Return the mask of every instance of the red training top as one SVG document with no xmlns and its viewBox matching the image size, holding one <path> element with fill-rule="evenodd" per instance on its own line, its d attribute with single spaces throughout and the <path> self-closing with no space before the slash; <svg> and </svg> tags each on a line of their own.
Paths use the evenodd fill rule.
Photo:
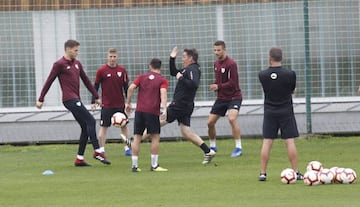
<svg viewBox="0 0 360 207">
<path fill-rule="evenodd" d="M 218 86 L 218 90 L 217 99 L 222 100 L 231 100 L 238 99 L 242 98 L 242 96 L 239 84 L 238 75 L 238 70 L 237 65 L 230 57 L 226 56 L 226 58 L 222 61 L 219 60 L 215 61 L 214 65 L 215 77 L 215 82 Z"/>
<path fill-rule="evenodd" d="M 101 84 L 102 96 L 101 95 L 102 101 L 102 107 L 107 108 L 124 108 L 125 106 L 124 95 L 123 90 L 124 84 L 128 84 L 129 80 L 127 72 L 125 68 L 119 65 L 113 68 L 106 64 L 99 68 L 96 74 L 95 84 Z"/>
<path fill-rule="evenodd" d="M 152 114 L 156 115 L 160 115 L 160 106 L 161 100 L 160 89 L 163 88 L 167 89 L 168 87 L 168 81 L 165 77 L 158 73 L 149 71 L 151 72 L 144 73 L 137 76 L 133 83 L 134 84 L 138 87 L 139 87 L 138 93 L 138 97 L 137 102 L 136 111 L 149 113 Z"/>
<path fill-rule="evenodd" d="M 84 84 L 91 93 L 98 100 L 99 96 L 85 72 L 80 62 L 76 59 L 72 60 L 68 60 L 63 57 L 56 61 L 53 65 L 52 69 L 42 89 L 40 96 L 38 100 L 43 103 L 45 96 L 56 77 L 58 77 L 59 81 L 62 91 L 62 101 L 65 102 L 72 99 L 80 99 L 80 77 Z"/>
</svg>

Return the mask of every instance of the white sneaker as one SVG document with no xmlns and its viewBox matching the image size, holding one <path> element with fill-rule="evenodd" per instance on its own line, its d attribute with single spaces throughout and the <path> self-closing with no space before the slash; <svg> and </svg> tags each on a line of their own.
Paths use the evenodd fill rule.
<svg viewBox="0 0 360 207">
<path fill-rule="evenodd" d="M 209 153 L 207 153 L 204 155 L 204 159 L 202 163 L 203 164 L 209 164 L 214 156 L 215 156 L 216 152 L 215 151 L 211 149 Z"/>
</svg>

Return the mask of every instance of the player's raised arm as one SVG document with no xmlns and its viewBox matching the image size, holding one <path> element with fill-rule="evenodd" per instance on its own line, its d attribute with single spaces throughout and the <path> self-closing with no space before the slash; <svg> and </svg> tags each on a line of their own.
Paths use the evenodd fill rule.
<svg viewBox="0 0 360 207">
<path fill-rule="evenodd" d="M 170 55 L 169 65 L 170 71 L 170 75 L 172 76 L 176 76 L 179 71 L 178 70 L 176 67 L 175 62 L 176 57 L 178 52 L 178 48 L 176 47 L 175 46 L 172 50 L 171 54 Z"/>
</svg>

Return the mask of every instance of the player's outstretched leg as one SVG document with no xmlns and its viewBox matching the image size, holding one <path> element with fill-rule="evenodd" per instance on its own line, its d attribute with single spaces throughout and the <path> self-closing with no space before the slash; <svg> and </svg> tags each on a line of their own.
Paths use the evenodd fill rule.
<svg viewBox="0 0 360 207">
<path fill-rule="evenodd" d="M 204 154 L 204 159 L 202 163 L 203 164 L 209 164 L 214 156 L 215 156 L 216 153 L 212 148 L 209 153 Z"/>
<path fill-rule="evenodd" d="M 95 149 L 93 156 L 95 160 L 96 159 L 103 163 L 103 164 L 110 165 L 111 163 L 111 162 L 107 160 L 105 154 L 101 152 L 97 152 Z"/>
<path fill-rule="evenodd" d="M 128 138 L 127 139 L 125 135 L 121 134 L 120 133 L 121 138 L 126 145 L 131 149 L 131 143 L 132 145 L 131 139 Z"/>
</svg>

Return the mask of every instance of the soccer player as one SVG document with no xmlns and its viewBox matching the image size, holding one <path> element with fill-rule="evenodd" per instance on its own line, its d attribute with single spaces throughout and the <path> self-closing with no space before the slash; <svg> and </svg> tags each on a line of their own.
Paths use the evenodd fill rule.
<svg viewBox="0 0 360 207">
<path fill-rule="evenodd" d="M 147 133 L 150 134 L 151 140 L 151 165 L 150 170 L 156 172 L 163 172 L 168 171 L 168 169 L 160 167 L 158 161 L 158 157 L 160 138 L 160 119 L 162 120 L 166 119 L 167 92 L 168 82 L 166 78 L 160 74 L 161 66 L 161 59 L 153 58 L 150 63 L 149 67 L 150 71 L 139 75 L 130 86 L 128 89 L 126 105 L 126 111 L 129 115 L 131 111 L 131 99 L 134 92 L 138 87 L 138 95 L 135 113 L 134 126 L 134 141 L 132 145 L 132 172 L 140 172 L 141 170 L 138 166 L 138 161 L 139 151 L 143 133 L 147 128 Z M 160 117 L 160 106 L 163 113 Z"/>
<path fill-rule="evenodd" d="M 279 128 L 281 133 L 281 138 L 284 140 L 291 166 L 297 173 L 297 180 L 302 180 L 303 178 L 302 174 L 298 171 L 297 151 L 295 143 L 295 138 L 299 136 L 299 135 L 293 109 L 292 93 L 294 93 L 296 86 L 296 73 L 293 71 L 282 67 L 282 50 L 279 48 L 271 48 L 269 54 L 269 62 L 270 66 L 268 69 L 260 71 L 258 76 L 263 88 L 265 98 L 264 99 L 264 108 L 263 131 L 263 140 L 261 152 L 261 161 L 259 181 L 266 181 L 266 171 L 273 142 L 278 136 Z"/>
<path fill-rule="evenodd" d="M 116 112 L 121 112 L 125 114 L 124 109 L 125 108 L 124 93 L 127 94 L 129 80 L 127 72 L 125 68 L 117 63 L 118 57 L 117 50 L 114 48 L 109 48 L 107 55 L 107 63 L 103 65 L 98 69 L 96 73 L 95 84 L 95 89 L 98 91 L 101 84 L 101 89 L 102 93 L 101 97 L 102 101 L 101 116 L 99 134 L 100 148 L 105 154 L 105 149 L 107 130 L 111 125 L 111 119 L 112 115 Z M 129 136 L 128 126 L 121 127 L 121 133 L 126 137 L 120 136 L 123 140 L 125 145 L 124 147 L 126 156 L 131 156 L 131 148 L 130 150 L 131 143 L 130 139 L 127 139 Z M 92 107 L 93 111 L 96 107 L 93 97 L 93 102 Z"/>
<path fill-rule="evenodd" d="M 208 133 L 210 145 L 210 148 L 217 152 L 216 141 L 216 130 L 215 125 L 219 118 L 225 116 L 226 112 L 228 117 L 229 122 L 232 129 L 232 134 L 235 141 L 235 148 L 230 157 L 237 157 L 242 154 L 241 131 L 237 120 L 242 101 L 242 97 L 241 90 L 239 85 L 238 76 L 238 70 L 236 62 L 227 55 L 226 50 L 226 46 L 224 41 L 219 40 L 214 43 L 213 49 L 216 59 L 214 66 L 215 78 L 215 82 L 209 86 L 210 91 L 217 91 L 217 98 L 211 109 L 208 119 Z"/>
<path fill-rule="evenodd" d="M 58 77 L 62 92 L 62 100 L 63 104 L 73 115 L 75 119 L 79 124 L 81 128 L 81 131 L 77 156 L 74 164 L 78 167 L 91 165 L 84 161 L 84 153 L 89 136 L 94 149 L 93 157 L 105 164 L 110 165 L 111 163 L 106 159 L 105 154 L 101 152 L 96 134 L 96 128 L 95 126 L 96 122 L 94 118 L 81 102 L 79 93 L 80 83 L 80 78 L 89 91 L 90 91 L 95 98 L 95 102 L 100 106 L 101 101 L 97 92 L 85 72 L 80 61 L 76 59 L 81 44 L 75 40 L 67 40 L 64 45 L 65 52 L 64 56 L 55 62 L 49 75 L 42 89 L 36 105 L 37 108 L 42 109 L 44 98 L 50 87 L 55 79 Z"/>
<path fill-rule="evenodd" d="M 190 122 L 194 107 L 194 101 L 197 90 L 199 86 L 201 72 L 200 69 L 200 65 L 197 63 L 198 59 L 198 53 L 196 49 L 184 49 L 182 55 L 182 59 L 183 69 L 177 69 L 175 64 L 175 60 L 178 53 L 178 48 L 174 47 L 170 55 L 170 59 L 169 63 L 171 76 L 176 76 L 177 82 L 172 101 L 168 107 L 167 113 L 167 117 L 166 122 L 162 122 L 162 126 L 167 123 L 171 123 L 177 119 L 179 125 L 182 136 L 201 148 L 204 153 L 204 159 L 202 164 L 206 164 L 210 163 L 216 152 L 208 147 L 204 142 L 201 137 L 193 132 L 190 127 Z"/>
</svg>

